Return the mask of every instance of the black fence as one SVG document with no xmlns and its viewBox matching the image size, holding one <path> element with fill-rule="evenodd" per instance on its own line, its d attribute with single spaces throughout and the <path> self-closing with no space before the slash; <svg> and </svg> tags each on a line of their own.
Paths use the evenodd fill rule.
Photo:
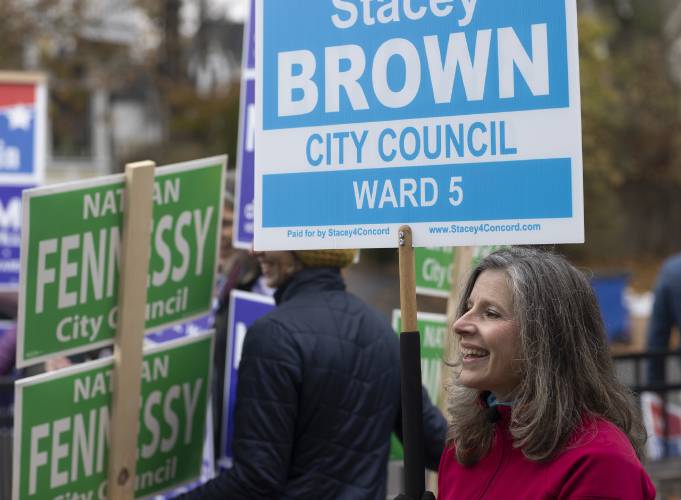
<svg viewBox="0 0 681 500">
<path fill-rule="evenodd" d="M 660 399 L 660 417 L 662 453 L 661 459 L 667 459 L 678 455 L 678 449 L 674 449 L 670 444 L 671 416 L 666 410 L 670 402 L 680 403 L 678 398 L 681 393 L 681 351 L 668 351 L 664 352 L 626 354 L 614 356 L 614 360 L 618 378 L 636 394 L 640 403 L 643 394 L 652 393 Z"/>
</svg>

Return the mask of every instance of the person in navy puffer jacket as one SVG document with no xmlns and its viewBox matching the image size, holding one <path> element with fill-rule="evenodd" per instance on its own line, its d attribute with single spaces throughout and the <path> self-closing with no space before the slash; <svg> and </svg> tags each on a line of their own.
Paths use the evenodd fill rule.
<svg viewBox="0 0 681 500">
<path fill-rule="evenodd" d="M 253 324 L 246 333 L 239 369 L 233 445 L 233 466 L 213 480 L 187 494 L 184 498 L 219 499 L 385 500 L 391 431 L 401 435 L 399 341 L 386 318 L 346 290 L 340 269 L 353 261 L 353 250 L 309 251 L 256 253 L 269 286 L 275 287 L 276 308 Z M 435 470 L 444 446 L 446 422 L 440 411 L 431 404 L 424 388 L 423 395 L 426 466 Z"/>
</svg>

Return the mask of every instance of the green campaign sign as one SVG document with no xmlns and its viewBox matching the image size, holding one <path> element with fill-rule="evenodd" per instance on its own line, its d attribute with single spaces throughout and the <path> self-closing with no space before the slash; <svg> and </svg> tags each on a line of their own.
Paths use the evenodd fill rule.
<svg viewBox="0 0 681 500">
<path fill-rule="evenodd" d="M 452 272 L 455 248 L 451 247 L 418 247 L 414 249 L 415 257 L 416 279 L 416 292 L 420 294 L 441 297 L 448 297 L 449 295 L 452 283 Z"/>
<path fill-rule="evenodd" d="M 441 367 L 447 333 L 447 322 L 446 315 L 440 314 L 418 312 L 417 317 L 417 326 L 420 333 L 420 346 L 422 381 L 432 402 L 440 407 Z M 401 444 L 394 434 L 391 438 L 391 445 L 390 460 L 403 460 L 403 452 Z M 396 332 L 401 332 L 401 316 L 399 310 L 394 310 L 392 323 Z"/>
<path fill-rule="evenodd" d="M 449 297 L 452 284 L 452 275 L 455 252 L 455 247 L 419 247 L 415 249 L 416 289 L 418 294 L 440 297 Z M 483 258 L 496 250 L 505 247 L 502 245 L 474 246 L 471 268 L 475 268 Z"/>
<path fill-rule="evenodd" d="M 71 354 L 112 344 L 116 329 L 121 243 L 123 216 L 124 175 L 115 175 L 102 178 L 24 191 L 21 257 L 21 276 L 18 323 L 17 364 L 22 367 L 57 354 Z M 149 240 L 135 243 L 152 246 L 147 280 L 146 331 L 158 329 L 205 314 L 210 309 L 218 255 L 219 236 L 226 156 L 221 156 L 156 168 L 153 195 L 153 227 Z"/>
<path fill-rule="evenodd" d="M 474 247 L 473 255 L 472 256 L 471 269 L 473 269 L 486 257 L 495 251 L 500 249 L 507 248 L 507 245 L 489 245 L 485 246 L 480 246 Z"/>
<path fill-rule="evenodd" d="M 21 380 L 16 383 L 14 435 L 13 499 L 93 500 L 107 498 L 107 472 L 109 437 L 109 421 L 111 413 L 113 362 L 108 358 Z M 144 356 L 135 484 L 135 497 L 145 497 L 191 481 L 200 476 L 212 355 L 212 332 L 182 339 L 149 349 Z"/>
</svg>

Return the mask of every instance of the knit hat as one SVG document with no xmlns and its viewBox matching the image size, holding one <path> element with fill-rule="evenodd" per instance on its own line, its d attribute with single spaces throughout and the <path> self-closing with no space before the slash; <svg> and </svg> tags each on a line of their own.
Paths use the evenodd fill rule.
<svg viewBox="0 0 681 500">
<path fill-rule="evenodd" d="M 344 267 L 352 263 L 355 257 L 356 250 L 352 249 L 336 249 L 334 250 L 299 250 L 293 251 L 299 260 L 300 260 L 304 267 Z"/>
</svg>

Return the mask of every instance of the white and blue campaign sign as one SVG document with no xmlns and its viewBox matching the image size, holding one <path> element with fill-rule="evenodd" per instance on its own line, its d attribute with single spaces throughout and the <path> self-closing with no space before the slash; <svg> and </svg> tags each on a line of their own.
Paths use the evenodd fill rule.
<svg viewBox="0 0 681 500">
<path fill-rule="evenodd" d="M 156 332 L 146 335 L 145 340 L 154 344 L 160 344 L 181 338 L 191 336 L 195 336 L 205 331 L 213 329 L 214 325 L 214 315 L 211 313 L 193 319 L 184 323 L 180 323 Z"/>
<path fill-rule="evenodd" d="M 234 418 L 234 410 L 237 393 L 238 370 L 244 340 L 247 330 L 252 323 L 275 307 L 274 299 L 268 296 L 233 289 L 230 293 L 230 298 L 227 331 L 228 338 L 227 346 L 223 406 L 223 415 L 221 429 L 221 444 L 219 465 L 225 469 L 231 467 L 233 458 L 232 445 Z"/>
<path fill-rule="evenodd" d="M 45 147 L 47 96 L 44 78 L 38 75 L 25 73 L 0 72 L 0 183 L 26 183 L 39 184 L 43 179 L 46 151 Z"/>
<path fill-rule="evenodd" d="M 254 225 L 254 160 L 255 122 L 255 35 L 254 6 L 255 0 L 249 0 L 249 15 L 244 27 L 244 38 L 243 45 L 239 127 L 236 172 L 236 184 L 234 222 L 234 231 L 232 245 L 235 248 L 250 249 L 253 241 Z"/>
<path fill-rule="evenodd" d="M 256 0 L 256 90 L 255 249 L 288 249 L 397 247 L 399 225 L 410 224 L 416 246 L 441 246 L 580 242 L 584 240 L 580 108 L 576 0 L 302 0 Z"/>
<path fill-rule="evenodd" d="M 22 191 L 36 186 L 32 185 L 0 185 L 0 290 L 17 290 L 19 286 L 20 255 L 21 239 L 21 205 Z"/>
</svg>

